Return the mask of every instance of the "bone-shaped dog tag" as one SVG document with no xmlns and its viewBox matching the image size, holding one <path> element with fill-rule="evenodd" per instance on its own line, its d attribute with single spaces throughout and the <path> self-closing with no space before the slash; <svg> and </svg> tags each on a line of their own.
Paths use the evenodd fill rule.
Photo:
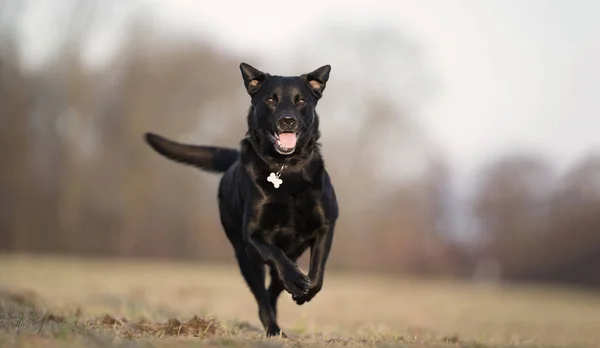
<svg viewBox="0 0 600 348">
<path fill-rule="evenodd" d="M 281 185 L 283 181 L 280 179 L 279 175 L 275 174 L 276 173 L 271 172 L 267 179 L 268 182 L 271 182 L 276 190 Z"/>
</svg>

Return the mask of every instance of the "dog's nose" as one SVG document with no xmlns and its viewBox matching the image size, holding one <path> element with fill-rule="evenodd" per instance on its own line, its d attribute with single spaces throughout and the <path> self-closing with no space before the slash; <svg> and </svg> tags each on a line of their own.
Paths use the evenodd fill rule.
<svg viewBox="0 0 600 348">
<path fill-rule="evenodd" d="M 279 127 L 283 130 L 293 130 L 295 129 L 297 125 L 297 121 L 295 117 L 288 116 L 284 116 L 279 119 L 278 124 L 279 122 Z"/>
</svg>

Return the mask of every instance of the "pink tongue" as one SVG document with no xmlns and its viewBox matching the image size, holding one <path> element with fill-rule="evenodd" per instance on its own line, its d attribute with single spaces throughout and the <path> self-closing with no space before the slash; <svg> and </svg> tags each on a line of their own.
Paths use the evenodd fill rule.
<svg viewBox="0 0 600 348">
<path fill-rule="evenodd" d="M 295 148 L 296 144 L 296 137 L 295 133 L 279 133 L 279 138 L 281 146 L 287 149 Z"/>
</svg>

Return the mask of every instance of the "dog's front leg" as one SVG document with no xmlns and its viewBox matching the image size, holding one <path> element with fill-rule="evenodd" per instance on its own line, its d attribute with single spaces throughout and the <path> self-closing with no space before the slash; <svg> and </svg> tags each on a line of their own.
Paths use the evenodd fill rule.
<svg viewBox="0 0 600 348">
<path fill-rule="evenodd" d="M 311 283 L 309 277 L 302 273 L 296 264 L 287 257 L 281 249 L 266 242 L 262 236 L 261 232 L 256 230 L 248 230 L 246 235 L 248 236 L 248 246 L 260 256 L 264 263 L 274 268 L 282 281 L 285 290 L 294 296 L 303 296 L 308 292 Z"/>
<path fill-rule="evenodd" d="M 309 302 L 321 289 L 323 285 L 325 267 L 332 245 L 334 230 L 334 223 L 324 226 L 318 230 L 315 240 L 311 246 L 311 250 L 309 270 L 310 287 L 306 294 L 299 296 L 293 296 L 293 300 L 299 305 Z"/>
</svg>

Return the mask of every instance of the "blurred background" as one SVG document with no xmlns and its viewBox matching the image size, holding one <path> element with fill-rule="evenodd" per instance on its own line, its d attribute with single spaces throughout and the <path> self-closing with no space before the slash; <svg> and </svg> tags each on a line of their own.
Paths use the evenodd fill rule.
<svg viewBox="0 0 600 348">
<path fill-rule="evenodd" d="M 35 253 L 120 258 L 171 259 L 234 264 L 235 258 L 220 225 L 216 200 L 218 176 L 176 164 L 154 153 L 143 141 L 143 132 L 152 131 L 177 141 L 236 147 L 243 136 L 248 101 L 237 65 L 242 61 L 276 75 L 298 75 L 331 63 L 331 77 L 320 106 L 323 152 L 340 200 L 341 214 L 329 268 L 468 279 L 476 281 L 543 281 L 600 287 L 600 101 L 600 46 L 599 1 L 444 0 L 347 2 L 306 0 L 299 3 L 214 1 L 0 0 L 0 250 L 6 253 Z"/>
</svg>

